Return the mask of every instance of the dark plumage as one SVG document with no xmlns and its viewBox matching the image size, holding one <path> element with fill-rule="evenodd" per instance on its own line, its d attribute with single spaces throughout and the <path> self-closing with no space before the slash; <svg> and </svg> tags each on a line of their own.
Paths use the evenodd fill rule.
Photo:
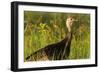
<svg viewBox="0 0 100 73">
<path fill-rule="evenodd" d="M 26 60 L 35 61 L 39 60 L 37 61 L 42 60 L 63 60 L 68 58 L 70 53 L 70 47 L 72 38 L 72 34 L 71 29 L 74 19 L 73 21 L 72 17 L 68 17 L 70 18 L 67 18 L 66 22 L 66 26 L 67 26 L 69 32 L 68 32 L 66 37 L 62 40 L 59 42 L 49 45 L 48 45 L 45 47 L 33 53 L 29 56 L 26 58 Z"/>
</svg>

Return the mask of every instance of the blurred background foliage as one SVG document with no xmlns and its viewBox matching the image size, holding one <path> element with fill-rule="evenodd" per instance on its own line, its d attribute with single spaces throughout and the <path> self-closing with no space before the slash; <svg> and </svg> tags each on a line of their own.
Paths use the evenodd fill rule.
<svg viewBox="0 0 100 73">
<path fill-rule="evenodd" d="M 66 27 L 66 19 L 68 16 L 72 16 L 79 21 L 75 22 L 73 28 L 72 27 L 73 32 L 73 36 L 71 45 L 71 49 L 69 59 L 86 59 L 90 57 L 90 14 L 72 13 L 66 13 L 50 12 L 44 12 L 28 11 L 24 11 L 24 59 L 32 53 L 50 44 L 52 44 L 60 41 L 65 38 L 65 35 L 66 37 L 68 31 Z"/>
</svg>

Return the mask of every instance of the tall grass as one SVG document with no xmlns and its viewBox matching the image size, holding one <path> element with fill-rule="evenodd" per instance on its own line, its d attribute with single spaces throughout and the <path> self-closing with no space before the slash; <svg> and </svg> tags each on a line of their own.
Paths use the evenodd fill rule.
<svg viewBox="0 0 100 73">
<path fill-rule="evenodd" d="M 43 22 L 36 24 L 30 23 L 28 22 L 27 24 L 23 24 L 25 25 L 24 34 L 24 60 L 25 62 L 25 58 L 29 56 L 31 53 L 35 52 L 44 47 L 50 44 L 52 44 L 60 41 L 65 38 L 65 37 L 67 33 L 67 29 L 65 25 L 66 24 L 60 23 L 62 24 L 58 23 L 55 23 L 55 20 L 54 20 L 50 23 L 41 23 Z M 69 59 L 85 59 L 90 58 L 90 27 L 87 25 L 91 25 L 89 23 L 89 17 L 87 20 L 83 21 L 80 20 L 80 23 L 75 23 L 75 25 L 81 24 L 78 27 L 73 30 L 74 32 L 73 31 L 73 36 L 71 46 L 70 50 L 71 48 Z M 82 13 L 80 17 L 81 19 L 82 15 Z M 87 21 L 88 23 L 85 22 Z"/>
</svg>

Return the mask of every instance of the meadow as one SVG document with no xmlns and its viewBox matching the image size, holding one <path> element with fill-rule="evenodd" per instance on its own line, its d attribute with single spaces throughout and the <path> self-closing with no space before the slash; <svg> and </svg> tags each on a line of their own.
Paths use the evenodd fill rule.
<svg viewBox="0 0 100 73">
<path fill-rule="evenodd" d="M 49 12 L 42 12 L 28 11 L 24 11 L 24 61 L 27 61 L 25 60 L 27 56 L 28 56 L 32 53 L 37 51 L 42 48 L 50 44 L 56 43 L 60 41 L 65 38 L 65 37 L 68 32 L 67 28 L 66 27 L 66 22 L 65 22 L 67 17 L 70 16 L 74 16 L 78 21 L 74 23 L 74 25 L 72 29 L 73 33 L 72 44 L 71 42 L 71 46 L 70 50 L 71 48 L 69 59 L 73 60 L 78 59 L 86 59 L 90 58 L 90 14 L 72 13 L 65 13 Z"/>
</svg>

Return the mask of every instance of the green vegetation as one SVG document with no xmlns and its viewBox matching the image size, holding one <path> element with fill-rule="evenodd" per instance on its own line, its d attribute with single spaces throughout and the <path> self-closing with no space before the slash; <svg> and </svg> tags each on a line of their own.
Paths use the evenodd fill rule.
<svg viewBox="0 0 100 73">
<path fill-rule="evenodd" d="M 65 22 L 67 17 L 70 15 L 75 17 L 78 21 L 74 23 L 73 30 L 72 28 L 73 32 L 73 36 L 71 45 L 71 49 L 69 59 L 86 59 L 90 57 L 90 15 L 88 14 L 69 13 L 65 13 L 49 12 L 40 12 L 24 11 L 24 59 L 32 53 L 50 44 L 56 43 L 57 42 L 65 38 L 66 35 L 68 31 L 67 30 L 66 26 L 66 22 Z"/>
</svg>

